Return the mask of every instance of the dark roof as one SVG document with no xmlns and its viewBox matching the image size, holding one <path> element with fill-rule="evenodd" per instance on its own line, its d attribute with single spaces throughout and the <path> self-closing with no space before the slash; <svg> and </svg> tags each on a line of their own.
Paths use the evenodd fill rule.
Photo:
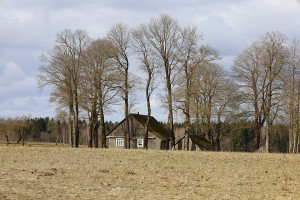
<svg viewBox="0 0 300 200">
<path fill-rule="evenodd" d="M 209 142 L 203 135 L 191 135 L 189 136 L 192 141 L 202 150 L 213 150 L 214 148 Z"/>
<path fill-rule="evenodd" d="M 170 138 L 171 138 L 171 133 L 160 124 L 155 118 L 151 116 L 150 118 L 149 125 L 149 131 L 154 135 L 160 139 L 162 140 L 166 140 Z M 135 114 L 129 114 L 129 117 L 131 117 L 131 116 L 137 120 L 140 124 L 144 126 L 146 123 L 147 119 L 147 115 Z M 124 122 L 126 118 L 125 118 L 107 134 L 107 136 L 113 132 L 118 126 Z"/>
<path fill-rule="evenodd" d="M 149 131 L 156 136 L 162 140 L 166 140 L 170 138 L 171 138 L 171 133 L 166 129 L 162 126 L 162 124 L 157 121 L 154 117 L 150 116 L 149 127 Z M 145 125 L 147 120 L 147 116 L 145 115 L 135 114 L 131 114 L 140 124 Z"/>
</svg>

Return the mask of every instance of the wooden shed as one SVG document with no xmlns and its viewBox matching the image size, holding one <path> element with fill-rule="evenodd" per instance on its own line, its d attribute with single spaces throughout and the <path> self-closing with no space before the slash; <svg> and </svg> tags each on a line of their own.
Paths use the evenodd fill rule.
<svg viewBox="0 0 300 200">
<path fill-rule="evenodd" d="M 171 135 L 169 131 L 162 126 L 155 118 L 151 116 L 150 119 L 149 128 L 148 145 L 148 149 L 168 149 Z M 129 122 L 130 144 L 130 149 L 135 149 L 144 148 L 144 141 L 145 127 L 147 116 L 138 114 L 129 114 L 128 118 Z M 125 118 L 107 134 L 107 148 L 125 148 L 125 141 L 126 137 L 125 136 L 126 118 Z"/>
</svg>

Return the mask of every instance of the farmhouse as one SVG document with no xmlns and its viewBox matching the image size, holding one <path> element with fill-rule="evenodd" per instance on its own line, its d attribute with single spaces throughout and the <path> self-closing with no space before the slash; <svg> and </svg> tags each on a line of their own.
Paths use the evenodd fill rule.
<svg viewBox="0 0 300 200">
<path fill-rule="evenodd" d="M 151 116 L 150 119 L 149 126 L 148 149 L 168 149 L 171 135 L 169 131 L 164 128 L 155 118 Z M 131 149 L 135 149 L 144 148 L 144 142 L 143 140 L 145 132 L 145 127 L 147 116 L 138 114 L 129 114 L 128 118 L 129 120 L 130 147 Z M 125 136 L 126 118 L 125 118 L 107 134 L 107 144 L 108 148 L 125 148 Z"/>
</svg>

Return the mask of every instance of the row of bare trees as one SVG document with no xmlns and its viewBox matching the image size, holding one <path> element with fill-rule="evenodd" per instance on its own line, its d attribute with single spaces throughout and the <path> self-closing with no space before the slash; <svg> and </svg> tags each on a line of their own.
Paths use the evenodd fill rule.
<svg viewBox="0 0 300 200">
<path fill-rule="evenodd" d="M 98 147 L 98 133 L 97 131 L 100 125 L 101 131 L 102 147 L 105 147 L 105 141 L 104 112 L 108 109 L 109 105 L 113 104 L 117 97 L 121 97 L 124 102 L 124 113 L 126 119 L 129 114 L 129 95 L 133 90 L 136 79 L 134 75 L 129 73 L 129 56 L 135 52 L 139 56 L 141 65 L 147 77 L 146 94 L 148 113 L 148 119 L 145 128 L 145 148 L 147 148 L 148 125 L 151 112 L 150 97 L 154 89 L 157 85 L 153 84 L 153 80 L 157 73 L 163 74 L 165 81 L 165 86 L 167 93 L 168 121 L 171 134 L 171 146 L 174 147 L 175 141 L 173 122 L 174 103 L 173 100 L 173 88 L 178 85 L 177 81 L 179 74 L 185 70 L 186 87 L 185 110 L 187 124 L 190 124 L 190 111 L 189 111 L 191 83 L 194 71 L 200 64 L 209 62 L 219 58 L 217 51 L 207 46 L 199 46 L 199 42 L 202 37 L 195 28 L 187 27 L 181 27 L 176 20 L 167 15 L 161 15 L 159 18 L 151 20 L 147 25 L 143 25 L 131 31 L 125 24 L 117 24 L 109 31 L 106 38 L 93 40 L 89 37 L 87 33 L 81 30 L 72 31 L 67 29 L 57 34 L 56 43 L 54 47 L 45 55 L 40 58 L 44 64 L 40 67 L 41 74 L 37 77 L 41 87 L 48 85 L 54 89 L 51 95 L 51 101 L 57 103 L 60 109 L 64 109 L 68 110 L 69 127 L 70 135 L 70 146 L 78 147 L 78 140 L 79 136 L 78 121 L 80 108 L 88 115 L 90 130 L 90 135 L 89 146 Z M 129 125 L 127 120 L 125 132 L 126 141 L 124 146 L 130 149 Z M 186 129 L 187 135 L 189 134 L 189 128 Z"/>
<path fill-rule="evenodd" d="M 148 110 L 148 120 L 151 112 L 150 101 L 150 96 L 154 89 L 153 80 L 158 73 L 164 77 L 166 96 L 163 96 L 164 102 L 168 112 L 168 119 L 169 129 L 171 133 L 171 146 L 173 149 L 175 144 L 174 125 L 174 118 L 173 116 L 174 110 L 182 110 L 185 117 L 185 132 L 186 140 L 185 149 L 188 150 L 189 146 L 189 138 L 192 114 L 191 110 L 193 103 L 193 98 L 200 94 L 196 92 L 198 87 L 200 75 L 204 66 L 217 66 L 214 61 L 220 58 L 218 51 L 208 46 L 201 45 L 202 34 L 198 32 L 196 28 L 188 26 L 184 27 L 180 26 L 177 21 L 166 15 L 161 15 L 159 18 L 151 20 L 148 24 L 142 25 L 133 32 L 134 45 L 135 49 L 139 54 L 143 69 L 147 72 L 148 78 L 147 77 L 146 95 Z M 219 66 L 220 70 L 224 69 Z M 146 142 L 147 135 L 145 137 Z"/>
<path fill-rule="evenodd" d="M 266 126 L 266 136 L 265 151 L 269 153 L 269 140 L 274 122 L 284 122 L 289 124 L 290 135 L 289 148 L 289 152 L 299 152 L 299 90 L 300 48 L 299 41 L 293 40 L 291 43 L 284 34 L 277 32 L 266 33 L 266 34 L 258 40 L 253 42 L 250 46 L 244 49 L 235 59 L 233 69 L 234 77 L 240 88 L 239 92 L 243 95 L 243 108 L 249 113 L 254 122 L 255 144 L 255 149 L 257 149 L 262 145 L 260 141 L 262 128 Z"/>
<path fill-rule="evenodd" d="M 235 58 L 231 73 L 215 62 L 221 58 L 218 51 L 207 45 L 200 45 L 203 37 L 195 27 L 188 26 L 184 27 L 168 15 L 163 14 L 156 18 L 151 19 L 149 23 L 141 25 L 134 29 L 129 29 L 125 24 L 118 24 L 111 28 L 104 39 L 91 39 L 85 31 L 80 30 L 72 31 L 67 29 L 57 34 L 56 43 L 49 52 L 41 57 L 43 64 L 40 68 L 41 73 L 38 78 L 41 87 L 48 86 L 52 87 L 51 101 L 57 103 L 59 110 L 67 110 L 68 116 L 70 146 L 78 147 L 79 133 L 78 122 L 80 116 L 86 115 L 89 123 L 89 147 L 99 147 L 98 129 L 101 129 L 101 147 L 106 147 L 105 115 L 120 98 L 123 102 L 125 119 L 129 116 L 130 104 L 129 97 L 137 84 L 137 73 L 131 74 L 129 70 L 132 57 L 137 57 L 146 83 L 145 90 L 147 103 L 148 119 L 145 128 L 144 145 L 147 149 L 148 133 L 148 128 L 151 111 L 150 98 L 155 88 L 160 86 L 156 82 L 158 76 L 163 76 L 165 93 L 161 98 L 168 111 L 168 124 L 171 135 L 171 147 L 174 148 L 176 141 L 174 133 L 174 112 L 182 113 L 185 119 L 185 149 L 189 151 L 189 138 L 192 121 L 196 124 L 196 134 L 203 134 L 216 149 L 220 151 L 220 143 L 224 130 L 223 123 L 243 117 L 252 121 L 255 135 L 255 143 L 253 150 L 260 149 L 262 128 L 266 126 L 266 151 L 269 151 L 269 138 L 274 122 L 278 121 L 288 123 L 290 128 L 290 152 L 299 152 L 299 95 L 300 91 L 299 68 L 299 42 L 295 40 L 291 42 L 282 34 L 278 32 L 268 33 L 245 49 Z M 129 122 L 126 119 L 125 137 L 125 147 L 130 148 Z M 216 124 L 216 128 L 212 129 L 212 123 Z"/>
<path fill-rule="evenodd" d="M 81 110 L 88 115 L 89 125 L 89 147 L 98 147 L 98 128 L 101 127 L 102 147 L 106 147 L 105 136 L 105 124 L 104 113 L 114 101 L 117 94 L 125 101 L 125 117 L 129 116 L 129 106 L 128 99 L 129 93 L 132 88 L 130 84 L 128 51 L 129 47 L 129 30 L 124 24 L 118 24 L 111 29 L 106 38 L 102 39 L 92 40 L 85 31 L 79 30 L 73 31 L 66 29 L 56 35 L 56 45 L 49 51 L 47 55 L 42 55 L 41 59 L 44 64 L 40 68 L 41 74 L 37 77 L 41 88 L 48 85 L 54 89 L 51 95 L 51 101 L 57 103 L 59 110 L 67 110 L 68 112 L 70 146 L 78 147 L 79 141 L 79 130 L 78 126 L 79 118 L 79 111 Z M 126 136 L 128 142 L 129 133 L 127 128 Z M 130 143 L 126 143 L 126 147 L 130 145 Z"/>
</svg>

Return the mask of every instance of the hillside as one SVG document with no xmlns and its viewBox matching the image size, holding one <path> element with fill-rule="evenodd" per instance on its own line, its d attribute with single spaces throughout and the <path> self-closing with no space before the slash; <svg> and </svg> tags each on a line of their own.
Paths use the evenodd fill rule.
<svg viewBox="0 0 300 200">
<path fill-rule="evenodd" d="M 38 147 L 0 146 L 0 199 L 299 199 L 300 193 L 300 155 L 276 154 L 224 153 L 206 152 L 160 151 L 125 150 L 101 149 L 89 149 L 85 148 L 73 149 L 58 147 Z"/>
</svg>

